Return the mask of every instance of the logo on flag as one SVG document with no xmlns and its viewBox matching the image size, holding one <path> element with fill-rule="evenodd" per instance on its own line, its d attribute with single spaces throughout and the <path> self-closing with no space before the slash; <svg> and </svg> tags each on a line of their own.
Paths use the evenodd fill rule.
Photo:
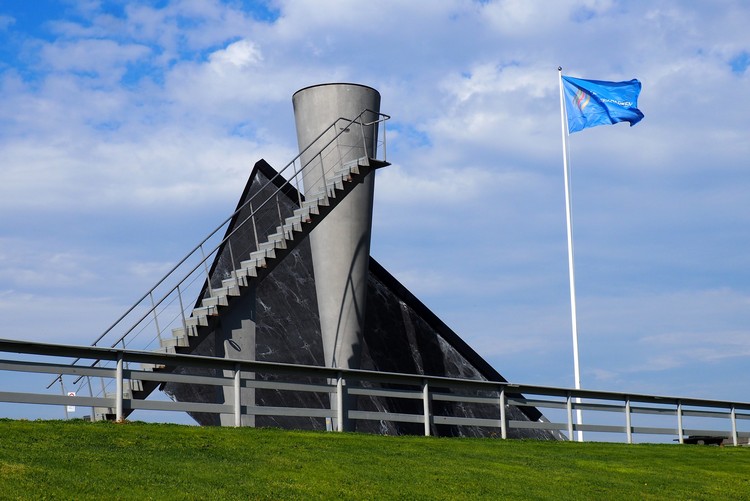
<svg viewBox="0 0 750 501">
<path fill-rule="evenodd" d="M 576 93 L 574 101 L 576 105 L 579 110 L 583 111 L 588 104 L 590 100 L 590 96 L 579 89 Z"/>
<path fill-rule="evenodd" d="M 637 107 L 637 101 L 641 88 L 641 84 L 637 79 L 623 82 L 615 82 L 579 79 L 562 75 L 569 134 L 586 128 L 600 125 L 627 122 L 632 126 L 639 122 L 645 116 Z"/>
</svg>

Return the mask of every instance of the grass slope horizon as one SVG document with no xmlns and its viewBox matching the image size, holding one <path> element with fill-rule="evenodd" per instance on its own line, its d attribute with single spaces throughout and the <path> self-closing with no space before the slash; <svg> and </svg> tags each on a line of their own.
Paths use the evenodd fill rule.
<svg viewBox="0 0 750 501">
<path fill-rule="evenodd" d="M 320 499 L 343 498 L 372 499 L 666 499 L 750 499 L 750 448 L 690 446 L 666 444 L 640 445 L 485 439 L 416 437 L 394 437 L 348 433 L 333 433 L 271 429 L 202 427 L 134 422 L 122 424 L 69 421 L 17 421 L 0 418 L 0 497 L 7 499 L 151 499 Z"/>
</svg>

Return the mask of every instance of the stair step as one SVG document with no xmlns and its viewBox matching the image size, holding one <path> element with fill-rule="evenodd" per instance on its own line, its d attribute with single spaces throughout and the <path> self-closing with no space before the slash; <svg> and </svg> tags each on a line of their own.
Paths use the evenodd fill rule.
<svg viewBox="0 0 750 501">
<path fill-rule="evenodd" d="M 222 280 L 222 287 L 213 288 L 211 291 L 212 296 L 237 296 L 241 294 L 240 287 L 240 279 L 237 278 L 234 272 L 233 272 L 231 277 L 226 279 Z"/>
<path fill-rule="evenodd" d="M 228 306 L 228 299 L 226 294 L 222 295 L 216 294 L 218 289 L 211 291 L 214 295 L 203 298 L 201 302 L 202 307 L 207 307 Z"/>
<path fill-rule="evenodd" d="M 314 199 L 323 200 L 316 205 L 321 206 L 329 206 L 330 202 L 329 203 L 330 198 L 337 198 L 338 192 L 345 189 L 344 183 L 353 181 L 353 175 L 348 171 L 342 171 L 344 172 L 339 172 L 326 179 L 325 191 L 319 191 L 313 195 Z"/>
<path fill-rule="evenodd" d="M 347 180 L 351 180 L 352 176 L 359 174 L 359 165 L 356 163 L 347 163 L 342 167 L 335 170 L 335 175 L 343 175 Z"/>
<path fill-rule="evenodd" d="M 252 268 L 252 274 L 248 274 L 244 276 L 238 276 L 236 280 L 238 284 L 237 291 L 241 287 L 247 287 L 252 279 L 252 278 L 257 276 L 257 272 L 256 268 Z M 247 270 L 236 270 L 236 272 L 240 273 Z M 233 295 L 235 294 L 230 294 Z"/>
<path fill-rule="evenodd" d="M 280 234 L 278 239 L 269 237 L 268 241 L 260 243 L 257 250 L 274 249 L 286 249 L 287 247 L 286 241 Z"/>
<path fill-rule="evenodd" d="M 163 347 L 170 346 L 176 346 L 178 343 L 178 339 L 182 339 L 172 336 L 174 337 L 168 337 L 160 339 L 160 347 L 165 348 Z"/>
<path fill-rule="evenodd" d="M 165 338 L 158 342 L 162 348 L 169 346 L 182 346 L 186 347 L 190 346 L 190 341 L 189 336 L 185 336 L 184 331 L 181 335 L 175 336 L 173 332 L 172 337 Z"/>
<path fill-rule="evenodd" d="M 193 325 L 191 326 L 187 326 L 184 328 L 181 327 L 172 329 L 172 337 L 179 338 L 181 337 L 184 338 L 192 336 L 198 336 L 197 326 Z"/>
<path fill-rule="evenodd" d="M 206 315 L 196 316 L 195 315 L 186 319 L 186 324 L 188 328 L 193 327 L 208 326 L 208 319 Z"/>
<path fill-rule="evenodd" d="M 301 222 L 297 221 L 293 223 L 285 224 L 282 226 L 277 226 L 275 234 L 279 234 L 283 233 L 284 237 L 288 240 L 293 241 L 295 232 L 299 233 L 303 231 Z"/>
<path fill-rule="evenodd" d="M 232 278 L 233 284 L 228 286 L 223 286 L 218 288 L 212 289 L 213 296 L 220 297 L 231 297 L 240 295 L 240 281 L 236 278 Z"/>
<path fill-rule="evenodd" d="M 264 268 L 267 266 L 266 257 L 252 257 L 251 253 L 251 259 L 245 260 L 240 263 L 240 269 L 237 274 L 240 278 L 243 270 L 255 269 L 255 274 L 252 275 L 248 272 L 247 276 L 257 276 L 257 268 Z"/>
<path fill-rule="evenodd" d="M 312 206 L 319 205 L 326 202 L 325 198 L 326 198 L 324 194 L 318 194 L 316 195 L 310 195 L 306 196 L 306 198 L 302 203 L 302 208 Z"/>
<path fill-rule="evenodd" d="M 298 228 L 302 231 L 302 224 L 310 222 L 310 216 L 309 214 L 303 217 L 301 214 L 296 214 L 298 215 L 290 216 L 284 220 L 284 227 L 291 226 Z"/>
<path fill-rule="evenodd" d="M 201 317 L 213 316 L 218 315 L 218 309 L 215 305 L 213 306 L 202 306 L 194 308 L 192 314 L 190 318 Z"/>
<path fill-rule="evenodd" d="M 131 379 L 130 381 L 129 379 L 129 384 L 132 391 L 143 391 L 143 382 L 140 380 L 135 379 Z"/>
<path fill-rule="evenodd" d="M 222 280 L 222 289 L 228 289 L 234 287 L 239 287 L 238 280 L 234 274 L 235 273 L 232 273 L 229 278 L 226 278 Z"/>
<path fill-rule="evenodd" d="M 353 173 L 349 172 L 340 172 L 335 175 L 333 179 L 334 180 L 338 182 L 349 182 L 353 181 L 354 175 Z"/>
<path fill-rule="evenodd" d="M 365 156 L 357 159 L 348 161 L 344 163 L 340 169 L 337 169 L 336 173 L 347 172 L 353 174 L 360 174 L 360 166 L 369 166 L 369 158 Z"/>
<path fill-rule="evenodd" d="M 302 202 L 302 209 L 309 208 L 313 214 L 319 214 L 318 208 L 322 206 L 329 206 L 330 204 L 328 198 L 324 192 L 318 192 L 320 193 L 315 193 L 308 196 L 305 201 Z"/>
<path fill-rule="evenodd" d="M 293 216 L 299 216 L 304 223 L 310 220 L 312 215 L 316 215 L 319 214 L 318 207 L 319 207 L 318 202 L 306 201 L 303 202 L 303 207 L 295 209 L 293 212 Z M 305 206 L 304 204 L 309 204 Z"/>
<path fill-rule="evenodd" d="M 161 346 L 152 350 L 155 353 L 172 354 L 176 354 L 176 351 L 175 346 Z"/>
<path fill-rule="evenodd" d="M 252 264 L 244 265 L 246 263 L 250 263 L 250 261 L 245 261 L 240 264 L 240 268 L 232 272 L 232 276 L 236 278 L 240 286 L 247 286 L 247 279 L 254 277 L 257 277 L 257 266 L 258 261 L 253 259 Z M 259 264 L 265 265 L 265 261 Z"/>
<path fill-rule="evenodd" d="M 268 235 L 268 241 L 274 240 L 283 241 L 284 247 L 278 247 L 281 248 L 287 248 L 288 243 L 294 240 L 292 232 L 285 232 L 282 227 L 278 226 L 277 225 L 275 233 Z"/>
<path fill-rule="evenodd" d="M 144 371 L 151 372 L 160 370 L 166 367 L 165 366 L 164 364 L 159 364 L 141 363 L 141 370 Z"/>
<path fill-rule="evenodd" d="M 345 179 L 345 176 L 341 175 L 337 175 L 332 178 L 327 180 L 326 185 L 327 192 L 330 197 L 335 197 L 336 193 L 336 190 L 344 190 L 344 182 L 349 182 L 351 179 Z"/>
<path fill-rule="evenodd" d="M 297 225 L 311 222 L 313 216 L 319 214 L 318 207 L 320 207 L 316 205 L 307 207 L 295 209 L 292 216 L 287 217 L 284 222 L 285 225 L 297 224 Z"/>
<path fill-rule="evenodd" d="M 271 248 L 269 249 L 263 249 L 251 252 L 250 255 L 250 260 L 256 259 L 261 259 L 276 258 L 276 249 Z"/>
</svg>

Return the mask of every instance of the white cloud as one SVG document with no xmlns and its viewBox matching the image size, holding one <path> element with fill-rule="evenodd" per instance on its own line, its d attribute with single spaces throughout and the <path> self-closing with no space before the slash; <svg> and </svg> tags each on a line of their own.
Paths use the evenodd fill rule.
<svg viewBox="0 0 750 501">
<path fill-rule="evenodd" d="M 214 52 L 209 56 L 209 60 L 220 72 L 222 67 L 228 66 L 232 66 L 241 70 L 262 61 L 263 58 L 260 50 L 256 44 L 248 40 L 241 40 L 228 45 L 225 49 Z"/>
<path fill-rule="evenodd" d="M 407 169 L 396 164 L 378 173 L 377 181 L 378 187 L 378 197 L 384 204 L 417 205 L 428 208 L 427 204 L 432 205 L 434 201 L 439 200 L 445 204 L 456 204 L 472 200 L 485 194 L 490 188 L 493 183 L 505 183 L 512 182 L 515 175 L 509 174 L 502 176 L 481 169 L 430 166 L 429 170 L 419 171 L 413 168 Z"/>
<path fill-rule="evenodd" d="M 150 55 L 150 49 L 144 45 L 130 44 L 122 45 L 112 40 L 90 39 L 72 41 L 65 41 L 44 45 L 41 50 L 42 63 L 54 71 L 63 72 L 74 72 L 93 73 L 99 81 L 104 80 L 111 84 L 116 83 L 127 70 L 127 65 Z"/>
<path fill-rule="evenodd" d="M 512 380 L 564 385 L 571 371 L 557 66 L 583 78 L 641 79 L 644 121 L 633 129 L 622 125 L 587 130 L 570 137 L 583 366 L 591 384 L 653 386 L 671 392 L 705 380 L 698 369 L 715 371 L 717 379 L 735 377 L 720 368 L 747 356 L 748 234 L 750 171 L 745 167 L 750 153 L 744 96 L 749 72 L 733 70 L 731 61 L 750 50 L 750 9 L 738 0 L 703 6 L 673 2 L 393 1 L 365 4 L 310 0 L 273 2 L 279 19 L 260 22 L 240 3 L 213 1 L 128 2 L 121 15 L 105 13 L 97 2 L 84 3 L 76 16 L 48 20 L 41 29 L 53 42 L 17 30 L 23 41 L 17 64 L 0 66 L 0 131 L 2 239 L 0 278 L 4 311 L 19 334 L 60 340 L 63 333 L 82 340 L 79 316 L 71 313 L 83 295 L 94 299 L 95 323 L 103 324 L 152 283 L 148 276 L 162 270 L 233 208 L 253 163 L 263 156 L 279 169 L 297 153 L 290 95 L 299 88 L 320 82 L 358 81 L 380 89 L 384 112 L 393 115 L 388 140 L 390 167 L 378 173 L 373 254 L 475 348 Z M 100 287 L 114 261 L 118 276 L 117 298 Z M 20 29 L 8 14 L 0 19 L 1 33 Z M 44 288 L 44 282 L 70 297 L 63 302 Z M 83 294 L 71 285 L 77 278 L 92 288 Z M 32 328 L 23 322 L 30 317 L 40 322 Z"/>
<path fill-rule="evenodd" d="M 77 296 L 73 295 L 62 297 L 40 293 L 20 293 L 12 291 L 0 291 L 0 311 L 6 319 L 4 323 L 4 338 L 63 344 L 90 344 L 124 309 L 122 304 L 113 303 L 107 298 L 92 298 L 88 296 Z"/>
<path fill-rule="evenodd" d="M 490 2 L 481 10 L 489 23 L 503 35 L 525 39 L 540 35 L 547 35 L 558 26 L 562 20 L 568 21 L 572 14 L 579 9 L 588 9 L 593 15 L 606 9 L 601 4 L 608 5 L 612 2 L 555 2 L 551 4 L 528 2 L 521 0 L 502 0 L 494 2 Z"/>
<path fill-rule="evenodd" d="M 19 238 L 0 238 L 0 245 L 2 249 L 0 253 L 0 283 L 6 291 L 47 289 L 56 290 L 79 287 L 91 287 L 96 277 L 89 270 L 96 265 L 96 258 L 72 249 L 41 249 L 37 247 L 30 246 L 28 242 Z"/>
</svg>

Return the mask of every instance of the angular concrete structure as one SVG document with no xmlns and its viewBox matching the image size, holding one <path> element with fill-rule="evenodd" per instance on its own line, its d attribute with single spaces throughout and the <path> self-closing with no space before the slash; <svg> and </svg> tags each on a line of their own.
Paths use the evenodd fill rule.
<svg viewBox="0 0 750 501">
<path fill-rule="evenodd" d="M 361 353 L 361 369 L 464 378 L 477 380 L 506 381 L 502 376 L 383 267 L 370 257 L 367 274 L 367 306 Z M 255 324 L 255 344 L 252 350 L 257 360 L 309 365 L 325 365 L 326 359 L 321 338 L 316 281 L 309 238 L 304 241 L 248 294 L 248 298 L 232 303 L 215 327 L 208 327 L 202 341 L 189 352 L 198 355 L 232 357 L 227 351 L 226 333 L 243 318 L 252 318 Z M 261 389 L 252 394 L 243 394 L 243 402 L 278 407 L 332 408 L 327 394 L 282 392 Z M 214 386 L 170 383 L 163 390 L 178 401 L 216 403 L 231 402 L 231 395 L 224 394 Z M 358 397 L 357 406 L 360 410 L 399 413 L 420 413 L 422 405 L 420 401 L 381 397 Z M 425 433 L 422 424 L 359 420 L 349 426 L 352 431 L 397 435 Z M 320 418 L 257 416 L 251 421 L 257 426 L 271 426 L 292 429 L 326 430 L 326 421 Z M 444 415 L 496 419 L 497 410 L 478 404 L 461 404 L 450 402 L 434 402 L 436 412 Z M 270 179 L 278 179 L 273 168 L 262 160 L 256 164 L 238 203 L 238 207 L 263 188 Z M 432 434 L 436 436 L 492 437 L 497 435 L 498 429 L 475 426 L 433 425 Z M 211 266 L 211 280 L 218 284 L 233 268 L 229 250 L 224 248 Z M 516 421 L 537 421 L 544 418 L 535 407 L 509 406 L 508 419 Z M 559 434 L 540 430 L 528 430 L 516 428 L 508 436 L 513 438 L 559 439 Z M 254 247 L 252 234 L 237 232 L 230 238 L 235 248 Z M 222 425 L 217 414 L 192 413 L 193 418 L 202 425 Z M 290 209 L 297 206 L 298 194 L 290 189 L 283 189 L 282 208 Z M 258 213 L 260 226 L 277 218 L 275 206 Z M 247 214 L 245 209 L 226 231 L 230 233 Z"/>
<path fill-rule="evenodd" d="M 262 160 L 256 164 L 211 266 L 206 283 L 182 328 L 172 328 L 173 338 L 160 341 L 163 351 L 228 358 L 439 376 L 492 381 L 505 381 L 498 373 L 369 255 L 375 169 L 389 165 L 385 159 L 375 161 L 380 97 L 373 88 L 355 84 L 328 84 L 304 88 L 292 96 L 301 157 L 288 165 L 302 168 L 304 193 Z M 390 383 L 370 381 L 366 387 L 386 391 L 358 392 L 355 384 L 346 383 L 345 400 L 349 413 L 336 412 L 337 400 L 329 395 L 330 382 L 317 391 L 280 390 L 264 381 L 293 382 L 284 376 L 261 373 L 242 375 L 247 380 L 257 379 L 235 394 L 232 388 L 199 384 L 169 383 L 161 389 L 179 401 L 241 405 L 247 407 L 247 415 L 194 412 L 190 414 L 201 424 L 218 425 L 276 426 L 286 428 L 351 430 L 387 434 L 427 433 L 423 422 L 380 420 L 380 414 L 420 415 L 428 404 L 447 424 L 452 417 L 481 418 L 474 423 L 497 421 L 497 405 L 438 399 L 429 404 L 392 393 Z M 429 433 L 444 436 L 494 436 L 498 429 L 479 425 L 432 424 Z M 544 421 L 537 409 L 524 405 L 507 405 L 506 414 L 510 421 Z M 516 427 L 510 437 L 555 439 L 556 433 Z M 266 410 L 280 407 L 320 409 L 313 418 L 297 413 L 270 413 Z M 499 399 L 498 390 L 478 390 L 474 395 Z M 310 378 L 309 383 L 326 384 L 318 378 Z M 200 374 L 205 370 L 191 369 L 185 373 Z M 155 382 L 140 393 L 154 391 Z"/>
</svg>

